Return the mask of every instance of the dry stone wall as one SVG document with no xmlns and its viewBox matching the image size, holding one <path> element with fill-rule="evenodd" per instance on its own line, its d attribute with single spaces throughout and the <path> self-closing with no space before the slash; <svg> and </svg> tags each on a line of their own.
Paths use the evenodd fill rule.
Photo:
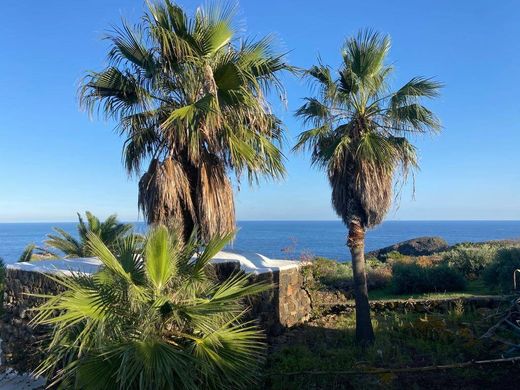
<svg viewBox="0 0 520 390">
<path fill-rule="evenodd" d="M 41 360 L 40 347 L 49 331 L 46 327 L 35 327 L 29 324 L 35 313 L 31 309 L 43 302 L 41 298 L 36 297 L 32 294 L 50 294 L 54 295 L 62 291 L 60 286 L 50 279 L 39 273 L 19 270 L 7 269 L 4 287 L 4 293 L 3 310 L 0 319 L 0 334 L 2 355 L 1 360 L 2 364 L 12 367 L 19 371 L 24 372 L 34 369 Z"/>
</svg>

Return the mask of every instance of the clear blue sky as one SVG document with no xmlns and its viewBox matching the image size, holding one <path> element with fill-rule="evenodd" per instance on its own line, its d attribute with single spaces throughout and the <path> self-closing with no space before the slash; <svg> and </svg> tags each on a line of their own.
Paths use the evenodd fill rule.
<svg viewBox="0 0 520 390">
<path fill-rule="evenodd" d="M 388 219 L 520 219 L 520 107 L 518 99 L 520 78 L 520 2 L 512 0 L 493 1 L 483 0 L 317 1 L 241 0 L 239 17 L 250 35 L 259 36 L 274 32 L 279 38 L 280 48 L 290 50 L 289 59 L 293 65 L 307 67 L 315 63 L 318 53 L 327 64 L 336 65 L 340 62 L 339 52 L 344 38 L 367 26 L 391 35 L 393 42 L 391 60 L 396 67 L 395 86 L 416 75 L 435 76 L 446 84 L 441 98 L 431 105 L 443 121 L 444 131 L 440 136 L 417 140 L 422 168 L 417 177 L 415 199 L 405 190 L 399 208 L 388 215 Z M 122 16 L 135 21 L 145 8 L 141 0 L 48 1 L 44 2 L 3 0 L 0 44 L 0 221 L 55 221 L 74 220 L 76 211 L 90 210 L 103 217 L 116 211 L 123 220 L 137 219 L 137 180 L 127 177 L 120 162 L 122 141 L 113 131 L 114 123 L 91 119 L 78 108 L 76 97 L 77 86 L 85 71 L 102 69 L 108 45 L 101 38 L 111 24 L 117 24 Z M 336 219 L 330 205 L 330 191 L 323 173 L 309 167 L 308 158 L 287 153 L 288 179 L 279 183 L 262 183 L 260 187 L 248 188 L 245 184 L 236 195 L 238 219 Z M 289 106 L 282 116 L 288 129 L 288 147 L 302 128 L 292 115 L 308 92 L 308 86 L 300 80 L 287 78 Z M 195 9 L 199 1 L 179 1 L 189 10 Z"/>
</svg>

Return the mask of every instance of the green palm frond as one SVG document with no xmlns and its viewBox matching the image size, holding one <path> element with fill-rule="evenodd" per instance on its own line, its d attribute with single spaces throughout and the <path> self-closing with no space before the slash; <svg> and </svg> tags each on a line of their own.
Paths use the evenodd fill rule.
<svg viewBox="0 0 520 390">
<path fill-rule="evenodd" d="M 18 262 L 30 262 L 33 256 L 33 253 L 36 248 L 36 245 L 33 243 L 29 244 L 25 247 L 25 248 L 18 260 Z"/>
<path fill-rule="evenodd" d="M 61 228 L 54 228 L 55 234 L 48 234 L 45 243 L 46 246 L 62 253 L 67 258 L 95 256 L 88 244 L 90 234 L 97 235 L 101 242 L 113 250 L 118 245 L 119 241 L 132 235 L 135 240 L 139 240 L 138 236 L 132 233 L 133 225 L 119 222 L 116 215 L 109 216 L 105 221 L 101 221 L 94 215 L 87 210 L 86 214 L 86 222 L 78 212 L 78 224 L 77 226 L 78 238 L 76 238 Z M 48 254 L 56 256 L 53 252 L 46 249 L 40 249 L 41 254 Z"/>
<path fill-rule="evenodd" d="M 284 91 L 280 76 L 283 71 L 296 71 L 286 63 L 285 56 L 274 51 L 272 36 L 254 40 L 241 36 L 235 22 L 236 7 L 210 3 L 190 15 L 170 1 L 147 3 L 148 11 L 138 25 L 132 26 L 125 22 L 107 37 L 112 46 L 109 52 L 110 67 L 87 75 L 79 92 L 81 105 L 91 112 L 95 110 L 118 123 L 117 131 L 125 137 L 123 152 L 123 162 L 129 174 L 140 174 L 143 164 L 149 163 L 148 172 L 158 163 L 160 167 L 168 165 L 167 160 L 172 160 L 184 172 L 162 170 L 162 177 L 143 174 L 139 205 L 149 222 L 185 226 L 182 238 L 187 239 L 194 225 L 201 226 L 200 232 L 206 240 L 215 234 L 224 234 L 235 229 L 235 221 L 231 181 L 210 177 L 204 182 L 199 179 L 205 166 L 218 165 L 220 171 L 234 175 L 238 181 L 245 174 L 251 184 L 262 177 L 279 179 L 285 174 L 284 157 L 280 149 L 283 130 L 280 120 L 275 116 L 267 98 L 273 89 L 284 99 Z M 192 198 L 193 193 L 218 192 L 229 196 L 207 195 L 202 203 Z M 180 180 L 175 185 L 167 186 L 166 181 L 173 183 L 176 179 Z"/>
<path fill-rule="evenodd" d="M 65 291 L 57 295 L 38 295 L 45 301 L 36 311 L 32 324 L 54 326 L 46 358 L 36 372 L 52 376 L 50 383 L 75 388 L 114 388 L 199 389 L 241 388 L 253 384 L 258 374 L 257 366 L 263 359 L 265 348 L 262 332 L 253 324 L 245 320 L 244 298 L 265 291 L 269 286 L 249 282 L 248 276 L 239 272 L 220 284 L 213 280 L 208 269 L 209 260 L 232 238 L 231 234 L 211 240 L 203 249 L 195 233 L 184 247 L 180 244 L 175 234 L 162 225 L 150 230 L 145 240 L 145 245 L 129 237 L 119 241 L 117 251 L 112 252 L 95 233 L 88 232 L 88 247 L 104 264 L 95 275 L 76 274 L 69 277 L 48 275 L 51 279 L 62 286 Z"/>
<path fill-rule="evenodd" d="M 394 68 L 385 64 L 390 48 L 390 37 L 369 30 L 363 30 L 357 36 L 347 39 L 342 51 L 343 63 L 334 76 L 329 68 L 320 63 L 307 71 L 308 76 L 317 88 L 315 96 L 307 98 L 305 103 L 295 112 L 304 124 L 313 127 L 301 133 L 293 150 L 310 150 L 312 163 L 326 169 L 333 192 L 333 206 L 347 224 L 352 220 L 361 221 L 363 227 L 371 227 L 381 222 L 391 204 L 393 180 L 406 179 L 408 172 L 418 167 L 416 149 L 403 137 L 408 133 L 419 133 L 438 132 L 441 127 L 440 122 L 433 112 L 422 104 L 423 99 L 437 97 L 442 84 L 430 78 L 414 77 L 395 92 L 390 92 L 388 79 Z"/>
</svg>

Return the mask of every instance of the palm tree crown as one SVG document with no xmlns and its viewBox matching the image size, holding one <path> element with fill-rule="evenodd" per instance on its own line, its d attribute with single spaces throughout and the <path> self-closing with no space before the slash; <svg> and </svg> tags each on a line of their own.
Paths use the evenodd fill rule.
<svg viewBox="0 0 520 390">
<path fill-rule="evenodd" d="M 342 53 L 343 61 L 335 79 L 329 67 L 320 64 L 311 68 L 307 73 L 318 85 L 318 96 L 306 99 L 306 103 L 297 111 L 297 115 L 314 127 L 300 134 L 295 150 L 307 147 L 312 151 L 312 161 L 327 170 L 332 189 L 332 204 L 339 216 L 348 224 L 355 218 L 365 229 L 380 223 L 391 205 L 394 174 L 399 169 L 405 178 L 409 170 L 417 167 L 416 149 L 404 136 L 414 133 L 437 132 L 440 128 L 439 121 L 434 114 L 420 103 L 421 98 L 431 98 L 437 96 L 441 84 L 430 79 L 419 77 L 413 78 L 394 93 L 389 91 L 388 79 L 394 69 L 384 63 L 391 45 L 389 37 L 369 31 L 363 31 L 355 38 L 347 39 Z"/>
<path fill-rule="evenodd" d="M 273 87 L 283 94 L 278 72 L 289 69 L 282 56 L 273 53 L 270 37 L 255 41 L 238 37 L 233 22 L 234 9 L 211 6 L 198 9 L 191 18 L 178 6 L 166 0 L 162 4 L 152 5 L 140 24 L 130 27 L 125 23 L 109 37 L 112 47 L 109 53 L 110 66 L 105 71 L 89 73 L 80 91 L 81 103 L 89 109 L 96 107 L 108 117 L 118 121 L 120 133 L 126 137 L 123 153 L 124 163 L 129 173 L 140 174 L 144 164 L 149 164 L 139 183 L 139 205 L 149 223 L 163 223 L 183 227 L 186 238 L 197 224 L 203 237 L 208 238 L 214 234 L 232 231 L 235 225 L 233 193 L 228 173 L 234 172 L 238 180 L 245 173 L 250 182 L 258 180 L 259 176 L 280 177 L 284 175 L 283 158 L 278 146 L 282 139 L 281 121 L 271 112 L 266 96 Z"/>
<path fill-rule="evenodd" d="M 94 215 L 88 211 L 86 213 L 86 222 L 78 212 L 78 223 L 77 228 L 79 239 L 77 239 L 63 229 L 55 227 L 54 229 L 57 234 L 49 234 L 44 244 L 52 250 L 58 250 L 64 254 L 66 258 L 74 258 L 89 257 L 93 255 L 88 245 L 88 237 L 91 233 L 95 235 L 110 248 L 113 248 L 119 240 L 130 234 L 133 229 L 132 224 L 118 222 L 116 214 L 110 215 L 105 221 L 101 221 Z M 53 254 L 48 250 L 40 248 L 36 248 L 43 252 Z M 31 252 L 36 247 L 32 246 Z"/>
<path fill-rule="evenodd" d="M 202 249 L 194 234 L 186 244 L 182 242 L 163 225 L 151 230 L 143 245 L 136 243 L 134 237 L 130 236 L 119 242 L 116 251 L 111 251 L 96 234 L 89 233 L 89 248 L 102 262 L 103 268 L 94 275 L 77 274 L 69 277 L 48 276 L 62 285 L 65 291 L 60 294 L 47 296 L 44 304 L 38 308 L 33 323 L 53 326 L 52 339 L 48 347 L 47 356 L 37 371 L 54 377 L 54 383 L 67 388 L 96 389 L 210 389 L 241 388 L 251 384 L 258 374 L 256 367 L 262 360 L 264 349 L 262 333 L 256 326 L 244 320 L 246 309 L 243 303 L 243 298 L 266 290 L 266 285 L 250 283 L 247 275 L 239 272 L 220 284 L 213 280 L 207 266 L 212 257 L 227 244 L 232 235 L 215 237 Z"/>
</svg>

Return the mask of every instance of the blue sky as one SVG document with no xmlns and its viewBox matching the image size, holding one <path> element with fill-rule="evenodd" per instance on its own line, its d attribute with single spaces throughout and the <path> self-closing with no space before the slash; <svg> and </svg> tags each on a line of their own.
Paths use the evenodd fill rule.
<svg viewBox="0 0 520 390">
<path fill-rule="evenodd" d="M 263 1 L 241 0 L 239 18 L 248 34 L 256 37 L 275 32 L 281 50 L 291 50 L 288 57 L 291 64 L 307 68 L 315 62 L 318 55 L 329 65 L 338 65 L 340 48 L 345 38 L 366 26 L 391 35 L 393 44 L 390 60 L 395 66 L 394 86 L 398 86 L 415 75 L 434 76 L 446 84 L 441 98 L 429 105 L 441 118 L 444 128 L 440 136 L 415 140 L 421 155 L 414 200 L 408 185 L 402 195 L 400 206 L 388 214 L 389 219 L 415 220 L 486 219 L 520 219 L 520 107 L 517 96 L 520 78 L 520 2 L 511 0 L 491 1 L 406 0 L 396 1 Z M 76 97 L 77 85 L 87 70 L 98 70 L 104 66 L 107 47 L 102 35 L 122 17 L 136 21 L 144 9 L 143 1 L 116 0 L 58 1 L 37 2 L 6 0 L 2 2 L 2 21 L 0 28 L 0 222 L 25 221 L 74 221 L 76 211 L 90 210 L 103 217 L 115 211 L 124 220 L 137 220 L 137 179 L 127 177 L 121 163 L 121 139 L 112 131 L 115 124 L 99 119 L 90 120 L 87 114 L 79 110 Z M 321 220 L 336 218 L 330 204 L 330 191 L 323 173 L 309 167 L 308 158 L 286 152 L 288 178 L 282 182 L 265 182 L 257 187 L 242 186 L 236 197 L 237 219 L 264 219 Z M 309 91 L 306 82 L 288 77 L 286 81 L 289 104 L 287 110 L 277 107 L 288 130 L 288 148 L 302 128 L 292 115 Z M 200 2 L 187 0 L 178 2 L 192 12 Z"/>
</svg>

